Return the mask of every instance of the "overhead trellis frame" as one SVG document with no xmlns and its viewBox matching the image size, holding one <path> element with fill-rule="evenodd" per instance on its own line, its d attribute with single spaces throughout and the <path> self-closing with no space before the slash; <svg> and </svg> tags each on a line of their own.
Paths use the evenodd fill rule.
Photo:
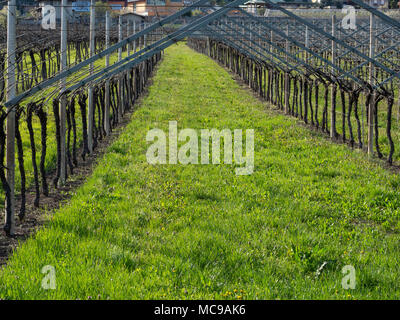
<svg viewBox="0 0 400 320">
<path fill-rule="evenodd" d="M 341 140 L 355 146 L 355 139 L 351 119 L 353 113 L 356 119 L 358 146 L 363 147 L 362 125 L 358 112 L 359 95 L 362 89 L 368 88 L 366 107 L 369 128 L 376 134 L 367 138 L 375 137 L 375 146 L 378 156 L 383 156 L 378 137 L 378 104 L 385 97 L 388 102 L 386 134 L 389 143 L 388 162 L 393 162 L 394 145 L 390 130 L 393 104 L 393 92 L 386 84 L 399 77 L 398 61 L 387 55 L 396 49 L 400 41 L 389 43 L 383 39 L 378 43 L 384 48 L 379 52 L 368 55 L 362 50 L 368 39 L 354 40 L 354 32 L 343 33 L 341 37 L 329 33 L 307 20 L 268 0 L 264 1 L 287 16 L 283 23 L 289 26 L 286 33 L 267 18 L 255 16 L 239 8 L 247 0 L 236 0 L 213 12 L 198 18 L 188 24 L 135 52 L 117 62 L 91 74 L 82 80 L 73 79 L 54 99 L 54 107 L 58 106 L 60 98 L 67 97 L 66 121 L 67 133 L 66 159 L 71 173 L 77 165 L 77 133 L 75 102 L 80 106 L 82 127 L 82 159 L 89 155 L 88 140 L 95 145 L 105 136 L 105 124 L 108 120 L 111 128 L 116 125 L 125 111 L 132 106 L 142 91 L 149 74 L 165 48 L 189 36 L 190 46 L 210 55 L 240 74 L 262 97 L 287 113 L 298 117 L 337 138 L 339 134 L 336 127 L 336 91 L 339 87 L 342 106 Z M 16 108 L 19 122 L 23 114 L 18 105 L 23 99 L 33 98 L 27 112 L 27 119 L 35 114 L 39 117 L 42 129 L 42 142 L 46 133 L 47 113 L 42 109 L 43 101 L 34 101 L 34 96 L 38 91 L 52 87 L 67 77 L 72 77 L 96 61 L 132 43 L 173 21 L 191 10 L 208 2 L 201 0 L 111 46 L 107 49 L 39 83 L 34 87 L 7 101 L 5 105 L 10 108 Z M 46 155 L 46 147 L 44 143 L 39 169 L 33 160 L 36 196 L 35 204 L 39 205 L 40 191 L 39 175 L 41 177 L 43 194 L 47 193 L 46 173 L 44 169 L 44 159 Z M 400 24 L 382 13 L 362 3 L 360 5 L 387 24 L 384 30 L 394 30 L 398 39 Z M 88 97 L 83 90 L 92 86 L 94 95 L 94 113 L 87 116 Z M 319 96 L 321 83 L 325 89 L 322 118 L 319 118 Z M 380 82 L 364 70 L 367 64 L 372 65 L 379 72 Z M 7 198 L 10 194 L 3 165 L 0 175 Z M 303 38 L 312 32 L 320 36 L 321 43 L 316 44 Z M 109 106 L 112 111 L 109 120 L 105 115 L 106 91 L 110 92 Z M 296 34 L 290 34 L 289 23 L 292 19 L 300 28 Z M 329 129 L 328 112 L 328 94 L 331 86 L 331 120 Z M 328 53 L 329 47 L 337 46 L 338 50 L 334 60 Z M 57 129 L 61 121 L 56 107 L 53 111 Z M 228 14 L 232 10 L 238 10 L 240 16 L 235 17 Z M 0 132 L 0 143 L 5 142 L 6 136 Z M 32 135 L 32 154 L 35 144 L 34 135 Z M 58 148 L 57 171 L 59 166 L 60 153 Z M 93 132 L 89 130 L 88 121 L 93 125 Z M 350 41 L 357 42 L 355 46 L 351 46 Z M 88 137 L 88 131 L 92 132 L 93 136 Z M 3 143 L 0 151 L 4 153 Z M 272 39 L 272 32 L 277 39 Z M 58 91 L 54 90 L 50 97 Z M 23 153 L 18 153 L 19 159 Z M 21 204 L 21 217 L 23 212 Z"/>
<path fill-rule="evenodd" d="M 385 96 L 389 105 L 387 115 L 387 128 L 386 132 L 390 147 L 388 161 L 392 162 L 394 147 L 390 132 L 391 126 L 391 117 L 393 102 L 393 90 L 382 85 L 394 77 L 399 78 L 396 61 L 385 58 L 384 62 L 391 63 L 390 68 L 377 60 L 387 52 L 395 48 L 398 42 L 393 43 L 387 48 L 377 54 L 373 53 L 369 56 L 330 34 L 290 12 L 289 17 L 301 23 L 310 31 L 316 32 L 327 42 L 331 42 L 331 48 L 335 45 L 340 46 L 344 49 L 336 58 L 339 62 L 350 53 L 358 59 L 360 65 L 349 70 L 342 68 L 340 63 L 331 61 L 297 39 L 285 33 L 271 23 L 267 23 L 268 19 L 255 16 L 239 8 L 243 17 L 224 16 L 225 22 L 218 19 L 213 24 L 213 31 L 217 33 L 218 37 L 212 36 L 204 31 L 202 35 L 228 45 L 232 43 L 239 44 L 250 54 L 254 54 L 259 58 L 268 55 L 273 58 L 274 66 L 284 72 L 289 68 L 279 68 L 282 57 L 297 62 L 296 68 L 301 66 L 310 73 L 300 78 L 300 97 L 290 106 L 288 96 L 285 100 L 286 111 L 293 113 L 293 105 L 300 104 L 300 116 L 306 123 L 308 119 L 307 110 L 311 111 L 311 124 L 319 125 L 318 119 L 314 118 L 311 97 L 309 86 L 318 92 L 318 81 L 322 81 L 325 87 L 325 103 L 322 129 L 328 131 L 328 115 L 327 111 L 329 85 L 332 85 L 331 104 L 331 135 L 337 138 L 335 115 L 338 111 L 336 109 L 336 87 L 339 85 L 342 108 L 342 140 L 347 142 L 346 127 L 348 127 L 350 138 L 349 142 L 352 147 L 355 140 L 350 119 L 351 113 L 355 113 L 357 128 L 358 146 L 362 147 L 361 123 L 357 108 L 359 94 L 361 89 L 368 89 L 366 105 L 366 112 L 372 114 L 372 120 L 368 119 L 368 131 L 374 131 L 374 141 L 372 142 L 372 135 L 368 135 L 368 147 L 374 142 L 378 157 L 383 157 L 378 142 L 378 104 Z M 225 21 L 243 20 L 235 25 L 254 24 L 264 30 L 272 31 L 280 37 L 307 54 L 300 56 L 299 51 L 293 55 L 287 46 L 272 45 L 280 55 L 272 55 L 267 48 L 273 42 L 263 38 L 259 30 L 255 32 L 245 26 L 236 30 Z M 366 64 L 372 64 L 374 68 L 387 72 L 390 77 L 382 82 L 368 82 L 370 77 L 351 73 L 362 67 Z M 290 89 L 291 80 L 298 78 L 289 77 L 289 81 L 280 76 L 281 89 L 285 87 L 285 96 Z M 321 62 L 317 68 L 310 61 L 310 55 Z M 263 45 L 258 44 L 251 36 L 261 38 Z M 286 9 L 275 5 L 278 10 L 288 13 Z M 219 55 L 218 60 L 230 59 L 226 56 Z M 346 95 L 349 95 L 348 108 L 345 108 L 347 103 Z M 349 80 L 353 81 L 359 85 L 354 87 Z M 195 49 L 197 45 L 193 42 L 190 42 Z M 367 41 L 361 41 L 360 48 Z M 316 77 L 313 81 L 309 75 Z M 370 9 L 371 13 L 375 13 L 374 9 Z M 278 106 L 284 105 L 279 101 Z M 318 105 L 317 98 L 314 105 Z M 327 75 L 326 70 L 331 71 Z M 226 51 L 221 49 L 217 52 Z M 344 37 L 350 39 L 352 36 Z M 242 46 L 244 40 L 246 45 Z M 324 50 L 329 47 L 325 45 Z M 386 18 L 386 22 L 391 20 Z M 374 90 L 379 88 L 379 92 Z M 250 37 L 244 32 L 249 33 Z M 232 31 L 236 31 L 235 35 Z"/>
</svg>

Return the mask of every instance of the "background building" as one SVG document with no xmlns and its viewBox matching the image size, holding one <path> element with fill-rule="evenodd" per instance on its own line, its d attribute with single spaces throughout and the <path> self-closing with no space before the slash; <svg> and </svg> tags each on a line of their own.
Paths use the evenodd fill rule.
<svg viewBox="0 0 400 320">
<path fill-rule="evenodd" d="M 121 1 L 111 0 L 107 2 L 109 3 L 113 10 L 121 10 L 125 12 L 135 13 L 144 16 L 154 17 L 159 16 L 165 16 L 169 15 L 178 11 L 182 8 L 184 4 L 184 0 L 129 0 Z"/>
</svg>

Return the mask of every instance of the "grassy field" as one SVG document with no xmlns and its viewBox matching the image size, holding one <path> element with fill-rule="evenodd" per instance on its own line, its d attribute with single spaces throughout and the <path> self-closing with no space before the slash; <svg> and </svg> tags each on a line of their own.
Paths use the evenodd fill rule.
<svg viewBox="0 0 400 320">
<path fill-rule="evenodd" d="M 400 298 L 399 236 L 400 226 L 399 193 L 400 177 L 367 160 L 366 155 L 342 145 L 336 145 L 292 119 L 274 112 L 237 84 L 228 73 L 211 60 L 181 44 L 168 49 L 149 92 L 124 132 L 110 147 L 90 178 L 62 208 L 49 216 L 45 227 L 20 246 L 0 273 L 0 299 L 62 298 L 75 299 L 164 299 L 216 298 L 223 299 L 343 299 Z M 170 120 L 176 120 L 179 128 L 255 129 L 255 169 L 251 176 L 236 176 L 233 165 L 149 165 L 146 161 L 146 135 L 149 129 L 160 128 L 167 132 Z M 40 271 L 44 265 L 53 265 L 56 271 L 56 290 L 43 290 L 40 284 L 44 276 Z M 353 265 L 356 271 L 356 289 L 344 290 L 341 284 L 344 265 Z"/>
</svg>

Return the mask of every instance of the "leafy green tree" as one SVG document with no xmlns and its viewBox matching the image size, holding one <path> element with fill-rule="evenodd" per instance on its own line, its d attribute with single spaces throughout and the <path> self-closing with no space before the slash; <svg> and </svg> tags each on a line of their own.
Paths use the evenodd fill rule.
<svg viewBox="0 0 400 320">
<path fill-rule="evenodd" d="M 111 7 L 108 2 L 104 1 L 97 1 L 95 4 L 95 8 L 96 16 L 104 16 L 107 11 L 110 12 L 112 11 Z"/>
<path fill-rule="evenodd" d="M 398 9 L 399 7 L 398 0 L 389 0 L 389 8 L 392 9 Z"/>
<path fill-rule="evenodd" d="M 337 1 L 333 4 L 337 7 L 335 8 L 342 9 L 343 7 L 343 2 L 341 1 Z"/>
</svg>

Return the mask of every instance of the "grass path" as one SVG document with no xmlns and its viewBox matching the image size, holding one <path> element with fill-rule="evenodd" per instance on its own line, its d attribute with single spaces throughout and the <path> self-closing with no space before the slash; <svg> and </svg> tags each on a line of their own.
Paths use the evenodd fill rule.
<svg viewBox="0 0 400 320">
<path fill-rule="evenodd" d="M 0 271 L 0 298 L 136 299 L 159 298 L 230 298 L 234 299 L 317 298 L 400 298 L 399 237 L 400 224 L 399 195 L 400 178 L 366 159 L 365 155 L 331 143 L 318 134 L 298 125 L 296 121 L 273 112 L 239 85 L 216 63 L 181 44 L 168 49 L 150 91 L 125 131 L 109 150 L 85 185 L 78 190 L 69 203 L 50 217 L 46 227 L 20 246 L 5 268 Z M 166 131 L 170 120 L 176 120 L 179 128 L 255 129 L 255 172 L 248 176 L 236 176 L 232 165 L 148 165 L 145 156 L 148 145 L 145 139 L 148 129 L 160 128 Z M 356 272 L 356 290 L 344 290 L 341 285 L 342 269 L 346 265 L 354 265 Z M 41 268 L 51 264 L 56 270 L 56 290 L 43 290 Z"/>
</svg>

